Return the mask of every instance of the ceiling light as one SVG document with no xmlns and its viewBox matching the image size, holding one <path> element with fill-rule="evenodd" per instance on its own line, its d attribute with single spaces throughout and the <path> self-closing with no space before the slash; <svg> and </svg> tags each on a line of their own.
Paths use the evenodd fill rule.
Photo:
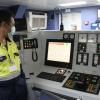
<svg viewBox="0 0 100 100">
<path fill-rule="evenodd" d="M 80 1 L 78 2 L 73 2 L 69 3 L 59 4 L 59 6 L 70 6 L 79 5 L 83 5 L 88 3 L 85 1 Z"/>
<path fill-rule="evenodd" d="M 96 0 L 99 2 L 100 2 L 100 0 Z"/>
</svg>

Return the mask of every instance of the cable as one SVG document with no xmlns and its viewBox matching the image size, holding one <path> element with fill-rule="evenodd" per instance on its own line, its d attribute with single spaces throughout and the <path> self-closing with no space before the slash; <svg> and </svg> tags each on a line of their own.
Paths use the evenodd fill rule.
<svg viewBox="0 0 100 100">
<path fill-rule="evenodd" d="M 60 21 L 61 19 L 60 27 L 60 31 L 63 31 L 64 29 L 63 21 L 63 17 L 62 10 L 59 8 L 54 8 L 54 11 L 58 11 L 61 16 L 61 17 Z"/>
<path fill-rule="evenodd" d="M 32 59 L 35 63 L 38 59 L 38 55 L 35 47 L 34 49 L 33 47 L 32 52 Z"/>
</svg>

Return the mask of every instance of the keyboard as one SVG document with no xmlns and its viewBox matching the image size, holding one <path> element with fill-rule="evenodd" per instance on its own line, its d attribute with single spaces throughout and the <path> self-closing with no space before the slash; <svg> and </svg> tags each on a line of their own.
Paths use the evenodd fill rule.
<svg viewBox="0 0 100 100">
<path fill-rule="evenodd" d="M 38 75 L 36 76 L 39 78 L 41 78 L 53 81 L 59 82 L 63 82 L 63 80 L 64 80 L 66 76 L 61 76 L 63 75 L 49 73 L 45 72 L 42 72 Z"/>
</svg>

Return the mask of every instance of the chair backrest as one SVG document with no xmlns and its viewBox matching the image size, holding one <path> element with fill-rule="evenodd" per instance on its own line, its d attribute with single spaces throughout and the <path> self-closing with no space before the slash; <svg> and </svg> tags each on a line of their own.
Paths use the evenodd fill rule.
<svg viewBox="0 0 100 100">
<path fill-rule="evenodd" d="M 38 100 L 62 100 L 60 97 L 50 92 L 43 90 L 40 95 L 40 99 Z"/>
</svg>

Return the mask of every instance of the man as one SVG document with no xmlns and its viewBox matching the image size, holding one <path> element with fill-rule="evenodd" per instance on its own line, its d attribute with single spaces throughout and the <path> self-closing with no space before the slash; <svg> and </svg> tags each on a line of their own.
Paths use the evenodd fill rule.
<svg viewBox="0 0 100 100">
<path fill-rule="evenodd" d="M 15 24 L 13 16 L 11 13 L 11 12 L 4 10 L 0 10 L 0 100 L 27 100 L 27 90 L 26 83 L 24 78 L 24 74 L 22 74 L 22 71 L 20 67 L 21 63 L 19 57 L 19 53 L 16 45 L 13 40 L 11 40 L 8 36 L 8 32 L 9 34 L 12 30 L 12 28 L 14 25 Z"/>
</svg>

